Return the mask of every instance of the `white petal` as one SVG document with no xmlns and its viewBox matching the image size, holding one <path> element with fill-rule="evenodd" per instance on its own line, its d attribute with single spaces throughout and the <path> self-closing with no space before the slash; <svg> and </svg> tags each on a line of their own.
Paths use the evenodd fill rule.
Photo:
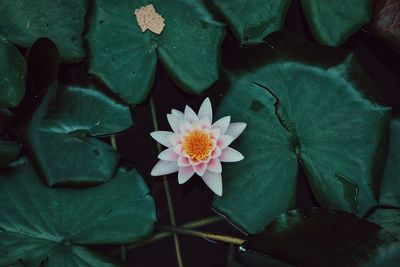
<svg viewBox="0 0 400 267">
<path fill-rule="evenodd" d="M 177 146 L 175 145 L 181 144 L 181 139 L 180 135 L 174 134 L 173 134 L 169 136 L 168 139 L 172 146 Z"/>
<path fill-rule="evenodd" d="M 221 134 L 225 134 L 226 131 L 230 123 L 231 118 L 230 116 L 226 116 L 222 118 L 215 122 L 212 126 L 213 129 L 218 128 L 221 130 Z"/>
<path fill-rule="evenodd" d="M 185 183 L 187 181 L 193 176 L 195 172 L 192 166 L 188 166 L 190 167 L 185 167 L 179 168 L 178 177 L 178 183 L 181 184 Z"/>
<path fill-rule="evenodd" d="M 212 152 L 211 155 L 211 159 L 217 158 L 221 156 L 222 152 L 222 151 L 217 145 Z"/>
<path fill-rule="evenodd" d="M 167 114 L 167 119 L 170 125 L 170 126 L 174 132 L 178 134 L 179 132 L 179 127 L 181 120 L 176 116 L 171 114 Z"/>
<path fill-rule="evenodd" d="M 185 120 L 189 122 L 191 124 L 198 122 L 199 118 L 198 120 L 197 114 L 193 111 L 193 109 L 186 105 L 184 114 L 185 118 Z"/>
<path fill-rule="evenodd" d="M 241 122 L 237 122 L 235 123 L 231 123 L 228 127 L 227 131 L 224 133 L 227 135 L 229 135 L 233 137 L 233 141 L 234 140 L 243 132 L 247 125 L 246 123 Z"/>
<path fill-rule="evenodd" d="M 192 166 L 196 166 L 202 163 L 202 161 L 193 160 L 189 158 L 189 161 Z"/>
<path fill-rule="evenodd" d="M 192 129 L 192 126 L 188 121 L 185 120 L 181 121 L 181 122 L 179 126 L 179 130 L 181 134 L 184 134 L 188 132 Z"/>
<path fill-rule="evenodd" d="M 176 161 L 168 161 L 160 160 L 153 168 L 151 172 L 152 177 L 153 176 L 157 176 L 166 175 L 172 173 L 179 171 L 177 170 L 179 169 Z"/>
<path fill-rule="evenodd" d="M 208 162 L 207 169 L 208 170 L 212 172 L 219 173 L 223 172 L 222 171 L 222 166 L 219 160 L 217 159 L 212 159 Z"/>
<path fill-rule="evenodd" d="M 173 147 L 175 153 L 181 156 L 183 155 L 183 148 L 182 144 L 179 144 Z"/>
<path fill-rule="evenodd" d="M 169 139 L 171 136 L 175 136 L 176 135 L 172 132 L 166 131 L 157 131 L 150 133 L 151 137 L 156 140 L 156 141 L 164 146 L 169 147 L 173 146 Z"/>
<path fill-rule="evenodd" d="M 234 140 L 232 136 L 227 135 L 223 135 L 218 139 L 217 144 L 222 150 L 229 146 L 233 141 Z"/>
<path fill-rule="evenodd" d="M 221 155 L 219 158 L 220 161 L 223 162 L 236 162 L 242 160 L 244 157 L 241 153 L 234 149 L 230 147 L 228 147 L 223 150 Z"/>
<path fill-rule="evenodd" d="M 171 112 L 172 115 L 174 115 L 180 119 L 184 120 L 182 119 L 184 119 L 184 115 L 183 112 L 180 111 L 175 109 L 172 109 Z"/>
<path fill-rule="evenodd" d="M 207 97 L 203 102 L 200 108 L 198 113 L 198 117 L 200 120 L 204 118 L 207 118 L 210 122 L 211 124 L 213 115 L 212 112 L 212 106 L 209 98 Z"/>
<path fill-rule="evenodd" d="M 216 129 L 212 129 L 210 133 L 210 137 L 214 140 L 217 141 L 220 137 L 221 130 L 218 128 L 214 128 Z"/>
<path fill-rule="evenodd" d="M 210 129 L 211 127 L 211 121 L 210 121 L 206 118 L 204 118 L 200 120 L 197 124 L 201 129 Z"/>
<path fill-rule="evenodd" d="M 202 176 L 203 176 L 207 169 L 207 164 L 203 163 L 193 166 L 194 170 L 195 171 L 197 175 Z"/>
<path fill-rule="evenodd" d="M 188 158 L 184 157 L 185 156 L 181 156 L 178 158 L 178 162 L 177 160 L 178 167 L 184 167 L 191 166 L 191 165 Z"/>
<path fill-rule="evenodd" d="M 161 152 L 158 156 L 159 159 L 167 161 L 177 161 L 179 157 L 180 156 L 176 153 L 175 153 L 173 148 L 169 148 Z"/>
<path fill-rule="evenodd" d="M 202 177 L 203 180 L 212 191 L 219 196 L 222 196 L 222 178 L 221 173 L 216 173 L 208 171 L 207 171 Z"/>
</svg>

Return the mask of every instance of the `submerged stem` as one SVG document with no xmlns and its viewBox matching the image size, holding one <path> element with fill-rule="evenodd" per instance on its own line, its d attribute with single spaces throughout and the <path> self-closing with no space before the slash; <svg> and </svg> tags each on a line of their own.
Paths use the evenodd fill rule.
<svg viewBox="0 0 400 267">
<path fill-rule="evenodd" d="M 167 177 L 165 174 L 162 178 L 166 195 L 167 202 L 170 218 L 171 225 L 174 226 L 176 225 L 176 221 L 173 206 L 172 199 L 168 182 Z M 173 235 L 178 265 L 179 267 L 183 267 L 183 263 L 181 254 L 179 241 L 177 233 Z M 159 130 L 156 112 L 153 98 L 151 95 L 150 100 L 150 107 L 151 111 L 154 130 L 157 131 Z M 160 153 L 162 149 L 160 144 L 157 141 L 157 148 L 159 153 Z"/>
</svg>

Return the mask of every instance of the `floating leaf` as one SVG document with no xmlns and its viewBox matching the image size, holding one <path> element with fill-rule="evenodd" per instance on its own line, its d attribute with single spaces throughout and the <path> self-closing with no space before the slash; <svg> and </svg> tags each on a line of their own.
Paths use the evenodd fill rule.
<svg viewBox="0 0 400 267">
<path fill-rule="evenodd" d="M 242 245 L 244 249 L 273 257 L 287 262 L 296 266 L 392 266 L 397 266 L 400 259 L 400 241 L 377 225 L 369 222 L 351 214 L 339 210 L 314 208 L 310 210 L 295 210 L 280 216 L 259 234 L 251 238 Z"/>
<path fill-rule="evenodd" d="M 384 41 L 387 45 L 391 47 L 399 53 L 400 53 L 400 2 L 397 0 L 377 0 L 375 6 L 373 19 L 369 27 L 373 34 Z"/>
<path fill-rule="evenodd" d="M 398 209 L 381 208 L 377 208 L 369 217 L 368 215 L 368 220 L 381 226 L 386 230 L 390 232 L 394 235 L 399 239 L 400 239 L 400 210 Z"/>
<path fill-rule="evenodd" d="M 9 108 L 18 106 L 22 99 L 25 93 L 25 85 L 24 78 L 26 70 L 26 63 L 23 57 L 15 46 L 5 41 L 2 41 L 0 37 L 0 104 L 0 108 Z"/>
<path fill-rule="evenodd" d="M 50 186 L 66 184 L 94 184 L 108 181 L 113 176 L 119 161 L 119 154 L 109 145 L 94 137 L 98 136 L 117 133 L 123 131 L 132 126 L 132 120 L 129 108 L 108 97 L 104 94 L 94 89 L 71 86 L 66 87 L 60 86 L 53 86 L 49 91 L 38 110 L 34 114 L 27 133 L 27 140 L 31 153 L 40 173 Z"/>
<path fill-rule="evenodd" d="M 95 244 L 118 244 L 131 242 L 139 239 L 149 234 L 152 230 L 156 217 L 155 204 L 147 186 L 141 176 L 134 170 L 119 169 L 114 179 L 107 183 L 94 187 L 83 189 L 64 188 L 60 189 L 51 188 L 42 183 L 30 166 L 26 166 L 13 172 L 0 175 L 0 266 L 6 266 L 21 263 L 25 266 L 38 266 L 42 263 L 48 266 L 116 266 L 110 262 L 100 257 L 84 246 Z"/>
<path fill-rule="evenodd" d="M 353 33 L 357 31 L 371 20 L 373 11 L 374 0 L 351 0 L 353 1 L 341 0 L 330 1 L 322 0 L 301 0 L 302 7 L 307 21 L 314 36 L 319 43 L 327 45 L 340 45 L 350 37 Z"/>
<path fill-rule="evenodd" d="M 301 40 L 288 33 L 279 32 L 270 35 L 266 40 L 266 45 L 249 49 L 228 68 L 231 85 L 220 105 L 219 114 L 230 114 L 233 121 L 242 121 L 248 124 L 236 147 L 244 156 L 244 161 L 228 165 L 224 168 L 224 196 L 214 199 L 214 207 L 234 223 L 249 233 L 257 233 L 275 217 L 290 208 L 295 198 L 298 157 L 307 177 L 311 188 L 319 204 L 325 207 L 334 207 L 360 214 L 364 214 L 372 207 L 376 205 L 375 194 L 378 190 L 378 181 L 382 175 L 385 156 L 386 138 L 390 116 L 390 109 L 375 103 L 366 91 L 375 90 L 352 55 L 336 48 L 322 47 Z"/>
<path fill-rule="evenodd" d="M 262 42 L 264 37 L 273 32 L 281 29 L 284 24 L 286 15 L 292 0 L 275 1 L 267 0 L 253 0 L 249 1 L 235 0 L 212 0 L 212 1 L 219 11 L 224 17 L 236 36 L 240 41 L 242 45 L 248 45 L 260 43 Z"/>
<path fill-rule="evenodd" d="M 400 208 L 400 119 L 393 119 L 391 123 L 391 129 L 389 145 L 389 151 L 388 155 L 380 192 L 379 204 L 384 205 L 392 206 Z"/>
<path fill-rule="evenodd" d="M 94 9 L 87 38 L 91 52 L 89 72 L 103 81 L 113 91 L 129 104 L 135 104 L 144 100 L 153 84 L 156 68 L 157 56 L 162 61 L 168 73 L 175 82 L 186 91 L 195 94 L 201 93 L 215 82 L 218 77 L 219 49 L 225 32 L 223 27 L 209 18 L 210 14 L 205 9 L 200 1 L 180 0 L 173 0 L 169 1 L 155 0 L 151 2 L 156 10 L 165 20 L 165 27 L 160 35 L 147 31 L 142 33 L 133 12 L 148 2 L 139 0 L 121 1 L 95 0 Z"/>
<path fill-rule="evenodd" d="M 84 19 L 86 12 L 86 1 L 78 0 L 71 0 L 67 1 L 57 0 L 53 1 L 41 0 L 2 0 L 0 3 L 0 8 L 3 12 L 0 18 L 0 36 L 11 42 L 24 47 L 29 47 L 38 39 L 42 37 L 47 37 L 56 43 L 61 55 L 65 60 L 76 61 L 81 60 L 85 55 L 81 34 L 84 27 Z"/>
<path fill-rule="evenodd" d="M 13 161 L 17 158 L 20 152 L 20 148 L 18 144 L 14 142 L 0 140 L 0 167 L 4 166 Z"/>
</svg>

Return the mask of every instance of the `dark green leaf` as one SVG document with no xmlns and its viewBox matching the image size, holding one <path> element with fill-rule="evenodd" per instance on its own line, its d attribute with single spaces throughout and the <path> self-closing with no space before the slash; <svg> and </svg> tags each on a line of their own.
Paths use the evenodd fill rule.
<svg viewBox="0 0 400 267">
<path fill-rule="evenodd" d="M 133 12 L 148 2 L 140 0 L 132 0 L 128 1 L 118 0 L 111 1 L 105 0 L 95 0 L 94 10 L 87 39 L 91 50 L 90 73 L 99 78 L 119 96 L 130 104 L 139 103 L 145 99 L 153 83 L 156 69 L 157 55 L 161 60 L 172 79 L 187 92 L 198 94 L 202 92 L 215 82 L 218 77 L 219 50 L 224 34 L 224 28 L 210 19 L 210 15 L 199 2 L 187 0 L 173 0 L 169 1 L 157 0 L 151 2 L 157 11 L 165 20 L 165 28 L 159 36 L 148 31 L 142 33 Z"/>
<path fill-rule="evenodd" d="M 129 108 L 119 103 L 94 89 L 71 86 L 67 87 L 53 86 L 49 91 L 39 108 L 34 115 L 27 133 L 27 141 L 35 163 L 41 174 L 50 186 L 66 184 L 94 184 L 108 181 L 114 175 L 119 159 L 119 154 L 109 145 L 95 138 L 96 136 L 117 133 L 123 131 L 132 126 L 132 120 Z"/>
<path fill-rule="evenodd" d="M 322 0 L 301 0 L 304 13 L 312 32 L 315 38 L 319 43 L 323 44 L 336 46 L 341 44 L 349 38 L 353 33 L 357 31 L 371 20 L 373 11 L 374 0 L 351 0 L 353 1 L 341 0 L 330 1 Z"/>
<path fill-rule="evenodd" d="M 400 258 L 400 241 L 377 225 L 369 222 L 351 214 L 339 210 L 314 208 L 310 210 L 295 210 L 282 215 L 269 225 L 259 234 L 249 239 L 242 245 L 244 249 L 273 257 L 287 262 L 296 266 L 392 266 L 398 266 Z"/>
<path fill-rule="evenodd" d="M 0 17 L 0 36 L 9 41 L 24 47 L 29 47 L 38 39 L 42 37 L 47 37 L 56 43 L 62 57 L 67 60 L 74 61 L 81 60 L 85 54 L 81 36 L 84 26 L 84 19 L 86 12 L 86 0 L 74 0 L 64 1 L 58 0 L 54 1 L 42 0 L 2 0 L 0 3 L 0 9 L 3 13 Z"/>
<path fill-rule="evenodd" d="M 17 158 L 20 152 L 20 148 L 18 144 L 14 142 L 0 140 L 0 167 L 4 166 L 13 161 Z"/>
<path fill-rule="evenodd" d="M 293 202 L 296 184 L 297 156 L 304 169 L 311 188 L 320 205 L 327 207 L 334 207 L 363 215 L 372 207 L 376 205 L 375 194 L 379 190 L 378 183 L 382 175 L 385 157 L 386 139 L 391 110 L 374 102 L 367 92 L 374 90 L 369 80 L 362 71 L 353 56 L 335 48 L 321 47 L 301 40 L 287 33 L 279 33 L 270 34 L 263 46 L 247 50 L 241 57 L 235 59 L 229 70 L 232 84 L 222 100 L 218 114 L 232 115 L 232 121 L 248 122 L 248 126 L 235 147 L 244 154 L 244 161 L 224 166 L 224 195 L 220 198 L 215 198 L 214 207 L 236 224 L 249 233 L 257 233 L 276 216 L 288 209 Z"/>
<path fill-rule="evenodd" d="M 95 244 L 118 244 L 131 242 L 139 239 L 151 233 L 156 218 L 155 204 L 147 186 L 140 175 L 134 170 L 120 169 L 114 179 L 107 183 L 94 187 L 83 189 L 64 188 L 60 189 L 50 188 L 43 184 L 29 165 L 9 173 L 0 175 L 0 266 L 7 266 L 21 262 L 26 266 L 38 266 L 42 262 L 47 263 L 47 266 L 114 266 L 111 262 L 98 256 L 85 246 Z"/>
<path fill-rule="evenodd" d="M 392 206 L 400 208 L 400 119 L 393 119 L 391 123 L 391 129 L 389 145 L 389 151 L 387 159 L 386 164 L 385 170 L 382 182 L 379 201 L 381 205 L 385 205 Z"/>
<path fill-rule="evenodd" d="M 22 99 L 25 93 L 25 84 L 24 80 L 25 78 L 26 64 L 25 60 L 18 50 L 15 46 L 5 41 L 2 41 L 0 36 L 0 76 L 1 74 L 0 83 L 0 108 L 9 108 L 18 106 Z"/>
<path fill-rule="evenodd" d="M 233 32 L 243 45 L 248 45 L 260 43 L 262 42 L 264 37 L 273 32 L 281 29 L 284 25 L 286 14 L 292 0 L 283 0 L 279 1 L 269 0 L 253 0 L 249 1 L 235 0 L 211 0 L 226 20 Z"/>
<path fill-rule="evenodd" d="M 369 217 L 368 215 L 368 220 L 375 223 L 380 225 L 381 226 L 386 230 L 390 232 L 394 235 L 399 239 L 400 239 L 400 210 L 398 209 L 381 208 L 377 208 Z"/>
</svg>

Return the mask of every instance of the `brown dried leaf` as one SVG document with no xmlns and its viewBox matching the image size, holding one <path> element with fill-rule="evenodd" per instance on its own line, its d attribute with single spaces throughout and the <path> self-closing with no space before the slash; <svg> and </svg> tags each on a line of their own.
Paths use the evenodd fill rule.
<svg viewBox="0 0 400 267">
<path fill-rule="evenodd" d="M 370 29 L 373 34 L 384 41 L 387 45 L 391 47 L 395 50 L 400 53 L 400 0 L 377 0 L 375 6 L 374 16 L 373 20 L 370 25 Z"/>
<path fill-rule="evenodd" d="M 138 25 L 140 26 L 142 32 L 149 30 L 154 33 L 159 34 L 163 31 L 164 27 L 165 27 L 164 20 L 161 15 L 157 13 L 153 5 L 149 4 L 138 9 L 136 9 L 134 13 L 136 17 Z"/>
</svg>

